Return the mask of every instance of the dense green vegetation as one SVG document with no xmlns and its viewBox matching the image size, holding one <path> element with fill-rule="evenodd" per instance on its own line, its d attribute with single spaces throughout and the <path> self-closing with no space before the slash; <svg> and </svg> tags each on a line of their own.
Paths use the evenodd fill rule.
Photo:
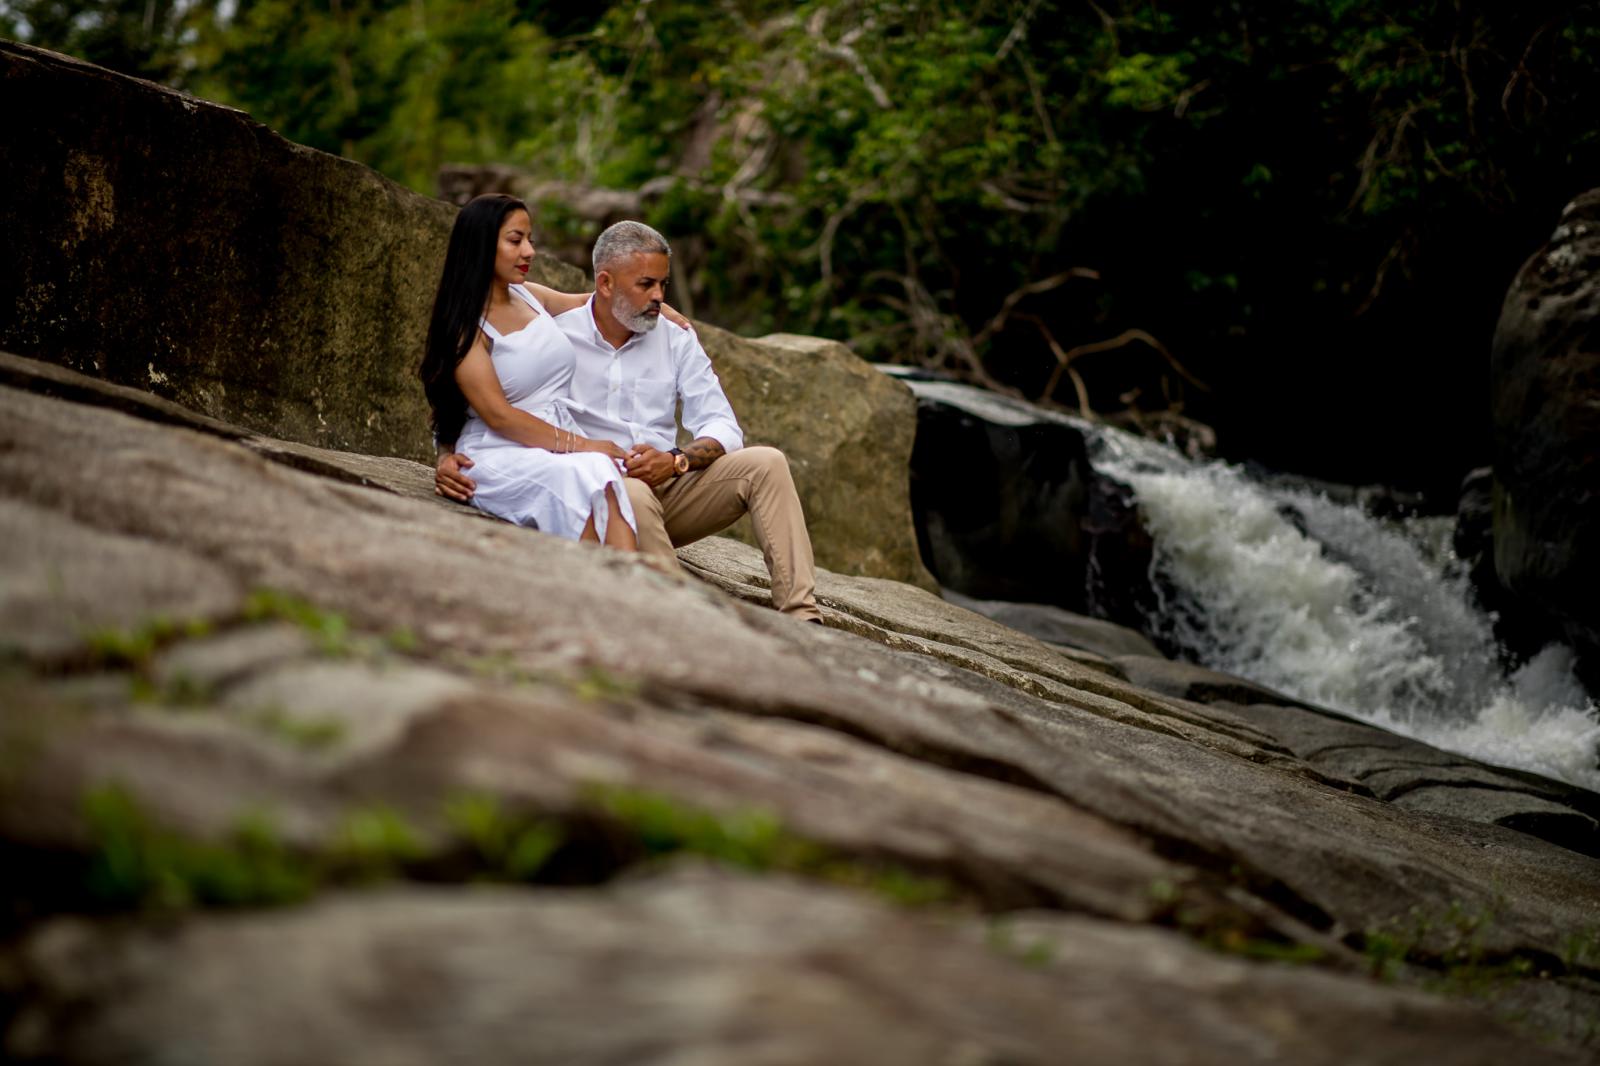
<svg viewBox="0 0 1600 1066">
<path fill-rule="evenodd" d="M 1241 441 L 1306 424 L 1307 413 L 1288 404 L 1264 420 L 1253 409 L 1261 396 L 1366 405 L 1378 423 L 1398 415 L 1418 425 L 1417 443 L 1457 462 L 1480 405 L 1487 338 L 1504 285 L 1571 196 L 1600 181 L 1600 7 L 1593 3 L 1473 0 L 1219 0 L 1183 5 L 1134 0 L 944 0 L 595 4 L 501 0 L 241 0 L 237 3 L 106 0 L 90 4 L 11 0 L 0 5 L 9 32 L 239 105 L 295 140 L 357 158 L 419 190 L 436 194 L 441 164 L 510 164 L 512 188 L 538 196 L 545 245 L 575 259 L 601 224 L 622 213 L 645 216 L 678 241 L 677 303 L 747 334 L 779 329 L 839 336 L 870 357 L 923 364 L 1028 395 L 1181 428 L 1183 413 L 1219 420 Z"/>
</svg>

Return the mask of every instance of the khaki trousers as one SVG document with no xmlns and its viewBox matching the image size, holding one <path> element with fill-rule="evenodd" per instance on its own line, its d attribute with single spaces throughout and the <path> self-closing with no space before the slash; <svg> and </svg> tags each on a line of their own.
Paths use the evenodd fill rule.
<svg viewBox="0 0 1600 1066">
<path fill-rule="evenodd" d="M 811 544 L 787 460 L 781 451 L 767 446 L 752 446 L 721 456 L 710 465 L 675 478 L 653 490 L 640 479 L 628 478 L 624 482 L 635 514 L 640 551 L 677 561 L 674 549 L 725 529 L 748 512 L 771 579 L 772 606 L 790 616 L 806 620 L 821 619 L 815 604 L 815 568 Z"/>
</svg>

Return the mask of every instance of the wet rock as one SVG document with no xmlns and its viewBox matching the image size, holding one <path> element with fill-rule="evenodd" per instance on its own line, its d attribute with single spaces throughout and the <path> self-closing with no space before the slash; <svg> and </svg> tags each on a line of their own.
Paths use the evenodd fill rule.
<svg viewBox="0 0 1600 1066">
<path fill-rule="evenodd" d="M 1592 691 L 1600 691 L 1600 610 L 1593 591 L 1600 587 L 1600 561 L 1592 547 L 1600 538 L 1600 343 L 1600 190 L 1592 190 L 1569 203 L 1549 241 L 1523 267 L 1507 293 L 1494 339 L 1491 362 L 1494 440 L 1493 552 L 1499 583 L 1529 609 L 1548 617 L 1579 655 L 1581 672 Z"/>
<path fill-rule="evenodd" d="M 945 592 L 946 598 L 960 606 L 984 615 L 1008 627 L 1028 634 L 1048 643 L 1094 652 L 1108 658 L 1125 655 L 1161 656 L 1159 649 L 1137 630 L 1101 619 L 1073 613 L 1052 605 L 975 600 L 953 592 Z"/>
<path fill-rule="evenodd" d="M 1081 527 L 1088 508 L 1088 488 L 1091 476 L 1081 424 L 1066 418 L 1052 419 L 1036 409 L 964 386 L 915 379 L 908 381 L 917 397 L 917 434 L 911 460 L 912 498 L 923 557 L 941 584 L 973 597 L 1082 605 L 1087 546 Z"/>
<path fill-rule="evenodd" d="M 1131 684 L 1179 699 L 1199 703 L 1268 703 L 1286 706 L 1300 706 L 1302 702 L 1245 679 L 1190 663 L 1179 662 L 1149 655 L 1115 655 L 1114 660 Z"/>
<path fill-rule="evenodd" d="M 908 383 L 917 398 L 917 436 L 911 459 L 912 504 L 923 558 L 942 586 L 976 599 L 1051 604 L 1132 627 L 1141 624 L 1154 600 L 1148 575 L 1152 548 L 1126 488 L 1095 473 L 1088 460 L 1090 425 L 1079 419 L 968 386 L 927 379 L 902 368 L 883 368 Z"/>
<path fill-rule="evenodd" d="M 1330 712 L 1314 712 L 1276 702 L 1236 700 L 1241 705 L 1228 708 L 1259 726 L 1334 783 L 1375 796 L 1406 809 L 1441 814 L 1512 828 L 1586 854 L 1600 856 L 1600 795 L 1537 775 L 1483 764 Z"/>
</svg>

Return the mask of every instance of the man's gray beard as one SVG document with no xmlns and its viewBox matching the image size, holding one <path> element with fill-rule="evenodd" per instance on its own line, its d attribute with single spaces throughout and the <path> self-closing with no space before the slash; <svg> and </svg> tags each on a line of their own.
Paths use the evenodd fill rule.
<svg viewBox="0 0 1600 1066">
<path fill-rule="evenodd" d="M 618 292 L 612 299 L 611 312 L 618 322 L 631 332 L 644 333 L 653 330 L 659 321 L 659 316 L 652 316 L 644 312 L 635 312 L 622 294 Z"/>
</svg>

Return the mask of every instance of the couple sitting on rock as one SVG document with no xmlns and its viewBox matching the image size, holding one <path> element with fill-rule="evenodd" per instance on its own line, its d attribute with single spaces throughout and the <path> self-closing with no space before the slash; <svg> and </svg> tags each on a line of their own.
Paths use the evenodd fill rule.
<svg viewBox="0 0 1600 1066">
<path fill-rule="evenodd" d="M 594 294 L 566 294 L 525 280 L 534 253 L 527 207 L 508 195 L 476 197 L 459 214 L 452 230 L 420 372 L 430 405 L 439 452 L 435 490 L 502 518 L 570 538 L 658 555 L 677 564 L 674 548 L 720 531 L 748 511 L 770 572 L 773 606 L 792 617 L 817 622 L 812 548 L 786 458 L 773 447 L 744 447 L 741 429 L 708 358 L 688 322 L 662 303 L 670 269 L 670 246 L 657 231 L 639 222 L 621 222 L 603 231 L 593 248 Z M 675 448 L 678 401 L 684 425 L 695 439 Z M 663 313 L 675 324 L 656 329 Z"/>
</svg>

